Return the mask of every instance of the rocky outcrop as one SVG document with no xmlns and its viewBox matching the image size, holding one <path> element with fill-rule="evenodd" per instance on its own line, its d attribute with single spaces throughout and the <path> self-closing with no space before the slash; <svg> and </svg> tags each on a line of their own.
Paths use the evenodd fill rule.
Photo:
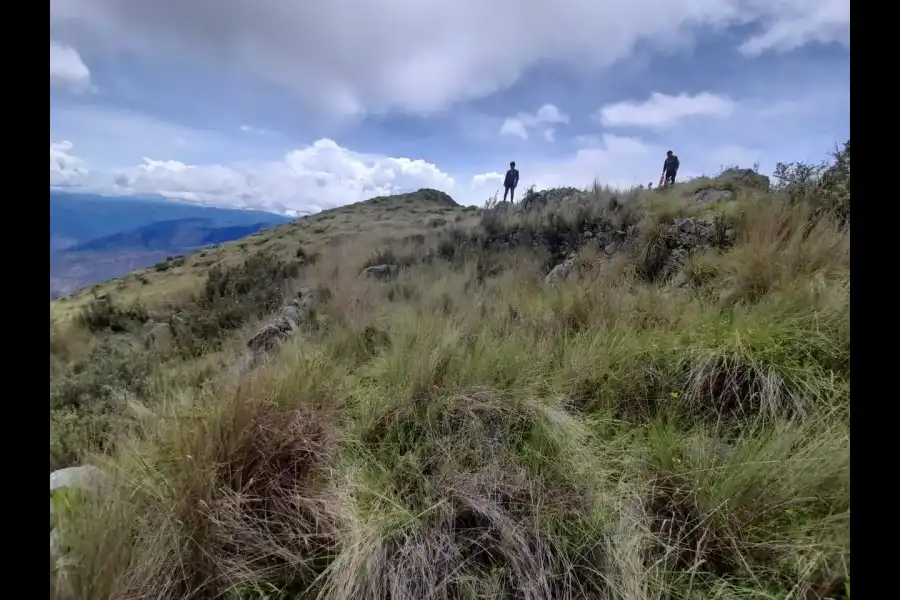
<svg viewBox="0 0 900 600">
<path fill-rule="evenodd" d="M 305 287 L 298 292 L 297 296 L 279 310 L 247 343 L 247 350 L 238 360 L 232 368 L 231 375 L 239 376 L 256 366 L 264 358 L 294 336 L 302 328 L 312 325 L 316 320 L 316 310 L 320 303 L 328 298 L 329 292 L 323 289 L 321 290 Z"/>
<path fill-rule="evenodd" d="M 672 221 L 653 244 L 652 252 L 645 253 L 643 264 L 639 266 L 639 270 L 646 278 L 656 281 L 665 281 L 679 270 L 685 256 L 692 250 L 730 246 L 734 242 L 735 230 L 726 228 L 723 221 L 712 218 L 680 218 Z M 600 232 L 596 233 L 591 230 L 584 231 L 580 238 L 585 241 L 593 240 L 604 255 L 610 256 L 623 251 L 632 251 L 633 242 L 637 235 L 637 228 L 629 228 L 629 231 Z M 545 283 L 553 283 L 574 279 L 579 274 L 573 248 L 573 253 L 550 269 L 544 279 Z"/>
<path fill-rule="evenodd" d="M 585 191 L 575 188 L 567 187 L 565 188 L 556 188 L 540 191 L 528 190 L 518 206 L 519 210 L 532 210 L 554 204 L 571 202 L 582 198 L 587 195 Z"/>
<path fill-rule="evenodd" d="M 716 179 L 723 181 L 729 181 L 737 185 L 758 189 L 764 191 L 770 190 L 770 181 L 769 177 L 762 175 L 751 169 L 729 168 L 722 172 Z"/>
</svg>

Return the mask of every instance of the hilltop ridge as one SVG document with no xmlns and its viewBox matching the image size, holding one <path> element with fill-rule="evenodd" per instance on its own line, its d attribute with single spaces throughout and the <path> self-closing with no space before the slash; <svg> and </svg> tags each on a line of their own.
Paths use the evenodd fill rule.
<svg viewBox="0 0 900 600">
<path fill-rule="evenodd" d="M 436 189 L 376 199 L 317 213 L 96 286 L 51 304 L 51 469 L 91 464 L 109 477 L 100 493 L 51 496 L 51 547 L 56 595 L 79 598 L 286 598 L 409 600 L 428 598 L 613 598 L 849 598 L 850 177 L 848 144 L 828 167 L 781 165 L 774 183 L 751 170 L 729 170 L 662 190 L 583 188 L 530 191 L 519 204 L 489 202 L 485 208 L 463 207 Z"/>
</svg>

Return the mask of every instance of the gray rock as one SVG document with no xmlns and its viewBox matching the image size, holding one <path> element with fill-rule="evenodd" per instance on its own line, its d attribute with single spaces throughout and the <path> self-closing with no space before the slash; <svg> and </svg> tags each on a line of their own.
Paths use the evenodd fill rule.
<svg viewBox="0 0 900 600">
<path fill-rule="evenodd" d="M 281 308 L 247 343 L 248 351 L 243 354 L 232 367 L 230 373 L 234 377 L 239 376 L 251 369 L 262 359 L 290 339 L 302 328 L 313 322 L 316 317 L 316 308 L 323 299 L 324 292 L 305 287 L 298 291 L 298 296 Z"/>
<path fill-rule="evenodd" d="M 766 176 L 762 175 L 751 169 L 730 168 L 722 172 L 717 179 L 722 180 L 729 180 L 744 186 L 756 188 L 764 191 L 768 191 L 770 187 L 770 179 Z"/>
<path fill-rule="evenodd" d="M 363 270 L 362 275 L 368 277 L 384 280 L 391 279 L 397 276 L 399 272 L 399 266 L 391 264 L 382 264 L 369 267 Z"/>
<path fill-rule="evenodd" d="M 689 218 L 685 218 L 683 219 L 678 219 L 675 224 L 675 226 L 681 233 L 685 234 L 694 233 L 695 225 L 693 220 Z"/>
<path fill-rule="evenodd" d="M 616 242 L 612 242 L 605 246 L 604 251 L 606 255 L 611 256 L 617 252 L 619 246 Z"/>
<path fill-rule="evenodd" d="M 147 331 L 144 337 L 144 342 L 147 347 L 160 352 L 166 352 L 171 350 L 174 345 L 174 337 L 172 329 L 168 323 L 155 323 Z"/>
<path fill-rule="evenodd" d="M 576 262 L 574 258 L 568 258 L 568 259 L 554 267 L 544 278 L 544 282 L 549 284 L 572 279 L 577 275 L 576 270 Z"/>
<path fill-rule="evenodd" d="M 60 469 L 50 473 L 50 492 L 63 489 L 78 489 L 86 491 L 93 491 L 102 487 L 106 481 L 106 475 L 98 468 L 91 466 L 77 466 Z"/>
<path fill-rule="evenodd" d="M 51 569 L 55 571 L 55 580 L 57 591 L 67 598 L 72 592 L 72 574 L 77 561 L 76 557 L 71 555 L 69 544 L 65 540 L 63 528 L 57 521 L 51 497 L 50 510 L 50 522 L 49 555 L 51 563 Z M 91 466 L 78 466 L 61 469 L 50 473 L 50 493 L 71 489 L 94 493 L 99 492 L 108 481 L 106 476 L 101 470 Z"/>
</svg>

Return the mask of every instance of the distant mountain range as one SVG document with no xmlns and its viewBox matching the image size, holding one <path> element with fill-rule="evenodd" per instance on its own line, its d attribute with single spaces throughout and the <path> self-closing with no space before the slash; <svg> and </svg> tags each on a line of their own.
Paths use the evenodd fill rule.
<svg viewBox="0 0 900 600">
<path fill-rule="evenodd" d="M 240 239 L 263 229 L 292 220 L 281 215 L 259 211 L 227 209 L 175 202 L 162 199 L 148 199 L 62 192 L 50 190 L 50 298 L 71 293 L 80 288 L 150 266 L 170 255 L 185 254 L 205 246 Z"/>
</svg>

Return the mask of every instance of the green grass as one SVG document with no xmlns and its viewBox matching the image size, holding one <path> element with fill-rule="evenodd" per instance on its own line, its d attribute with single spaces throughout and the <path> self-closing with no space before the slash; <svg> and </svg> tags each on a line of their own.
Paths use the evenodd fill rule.
<svg viewBox="0 0 900 600">
<path fill-rule="evenodd" d="M 113 311 L 122 332 L 87 334 L 77 321 L 56 333 L 56 397 L 83 399 L 55 405 L 52 439 L 68 445 L 57 454 L 58 465 L 86 459 L 110 471 L 115 484 L 105 497 L 80 503 L 68 518 L 69 539 L 81 561 L 74 583 L 79 598 L 381 599 L 468 598 L 740 599 L 849 597 L 849 283 L 849 232 L 827 213 L 751 189 L 713 209 L 691 205 L 689 184 L 661 195 L 642 192 L 610 202 L 611 191 L 596 188 L 575 205 L 548 207 L 527 215 L 499 208 L 481 215 L 481 226 L 422 227 L 423 242 L 404 234 L 379 246 L 352 240 L 331 247 L 296 273 L 297 283 L 330 288 L 331 298 L 321 309 L 320 326 L 302 332 L 275 356 L 236 382 L 219 379 L 257 323 L 256 305 L 241 304 L 241 321 L 205 352 L 134 350 L 82 376 L 89 389 L 106 390 L 102 401 L 68 390 L 77 384 L 76 367 L 114 342 L 135 344 L 138 329 L 123 306 Z M 640 268 L 657 227 L 685 214 L 708 214 L 712 209 L 735 234 L 733 246 L 691 252 L 673 279 L 650 282 Z M 613 257 L 586 243 L 579 251 L 580 278 L 553 286 L 541 282 L 554 244 L 576 239 L 582 228 L 605 218 L 641 231 Z M 359 278 L 360 269 L 388 256 L 407 266 L 393 282 Z M 514 232 L 527 232 L 526 242 L 492 242 Z M 200 304 L 176 309 L 216 313 L 219 305 Z"/>
</svg>

